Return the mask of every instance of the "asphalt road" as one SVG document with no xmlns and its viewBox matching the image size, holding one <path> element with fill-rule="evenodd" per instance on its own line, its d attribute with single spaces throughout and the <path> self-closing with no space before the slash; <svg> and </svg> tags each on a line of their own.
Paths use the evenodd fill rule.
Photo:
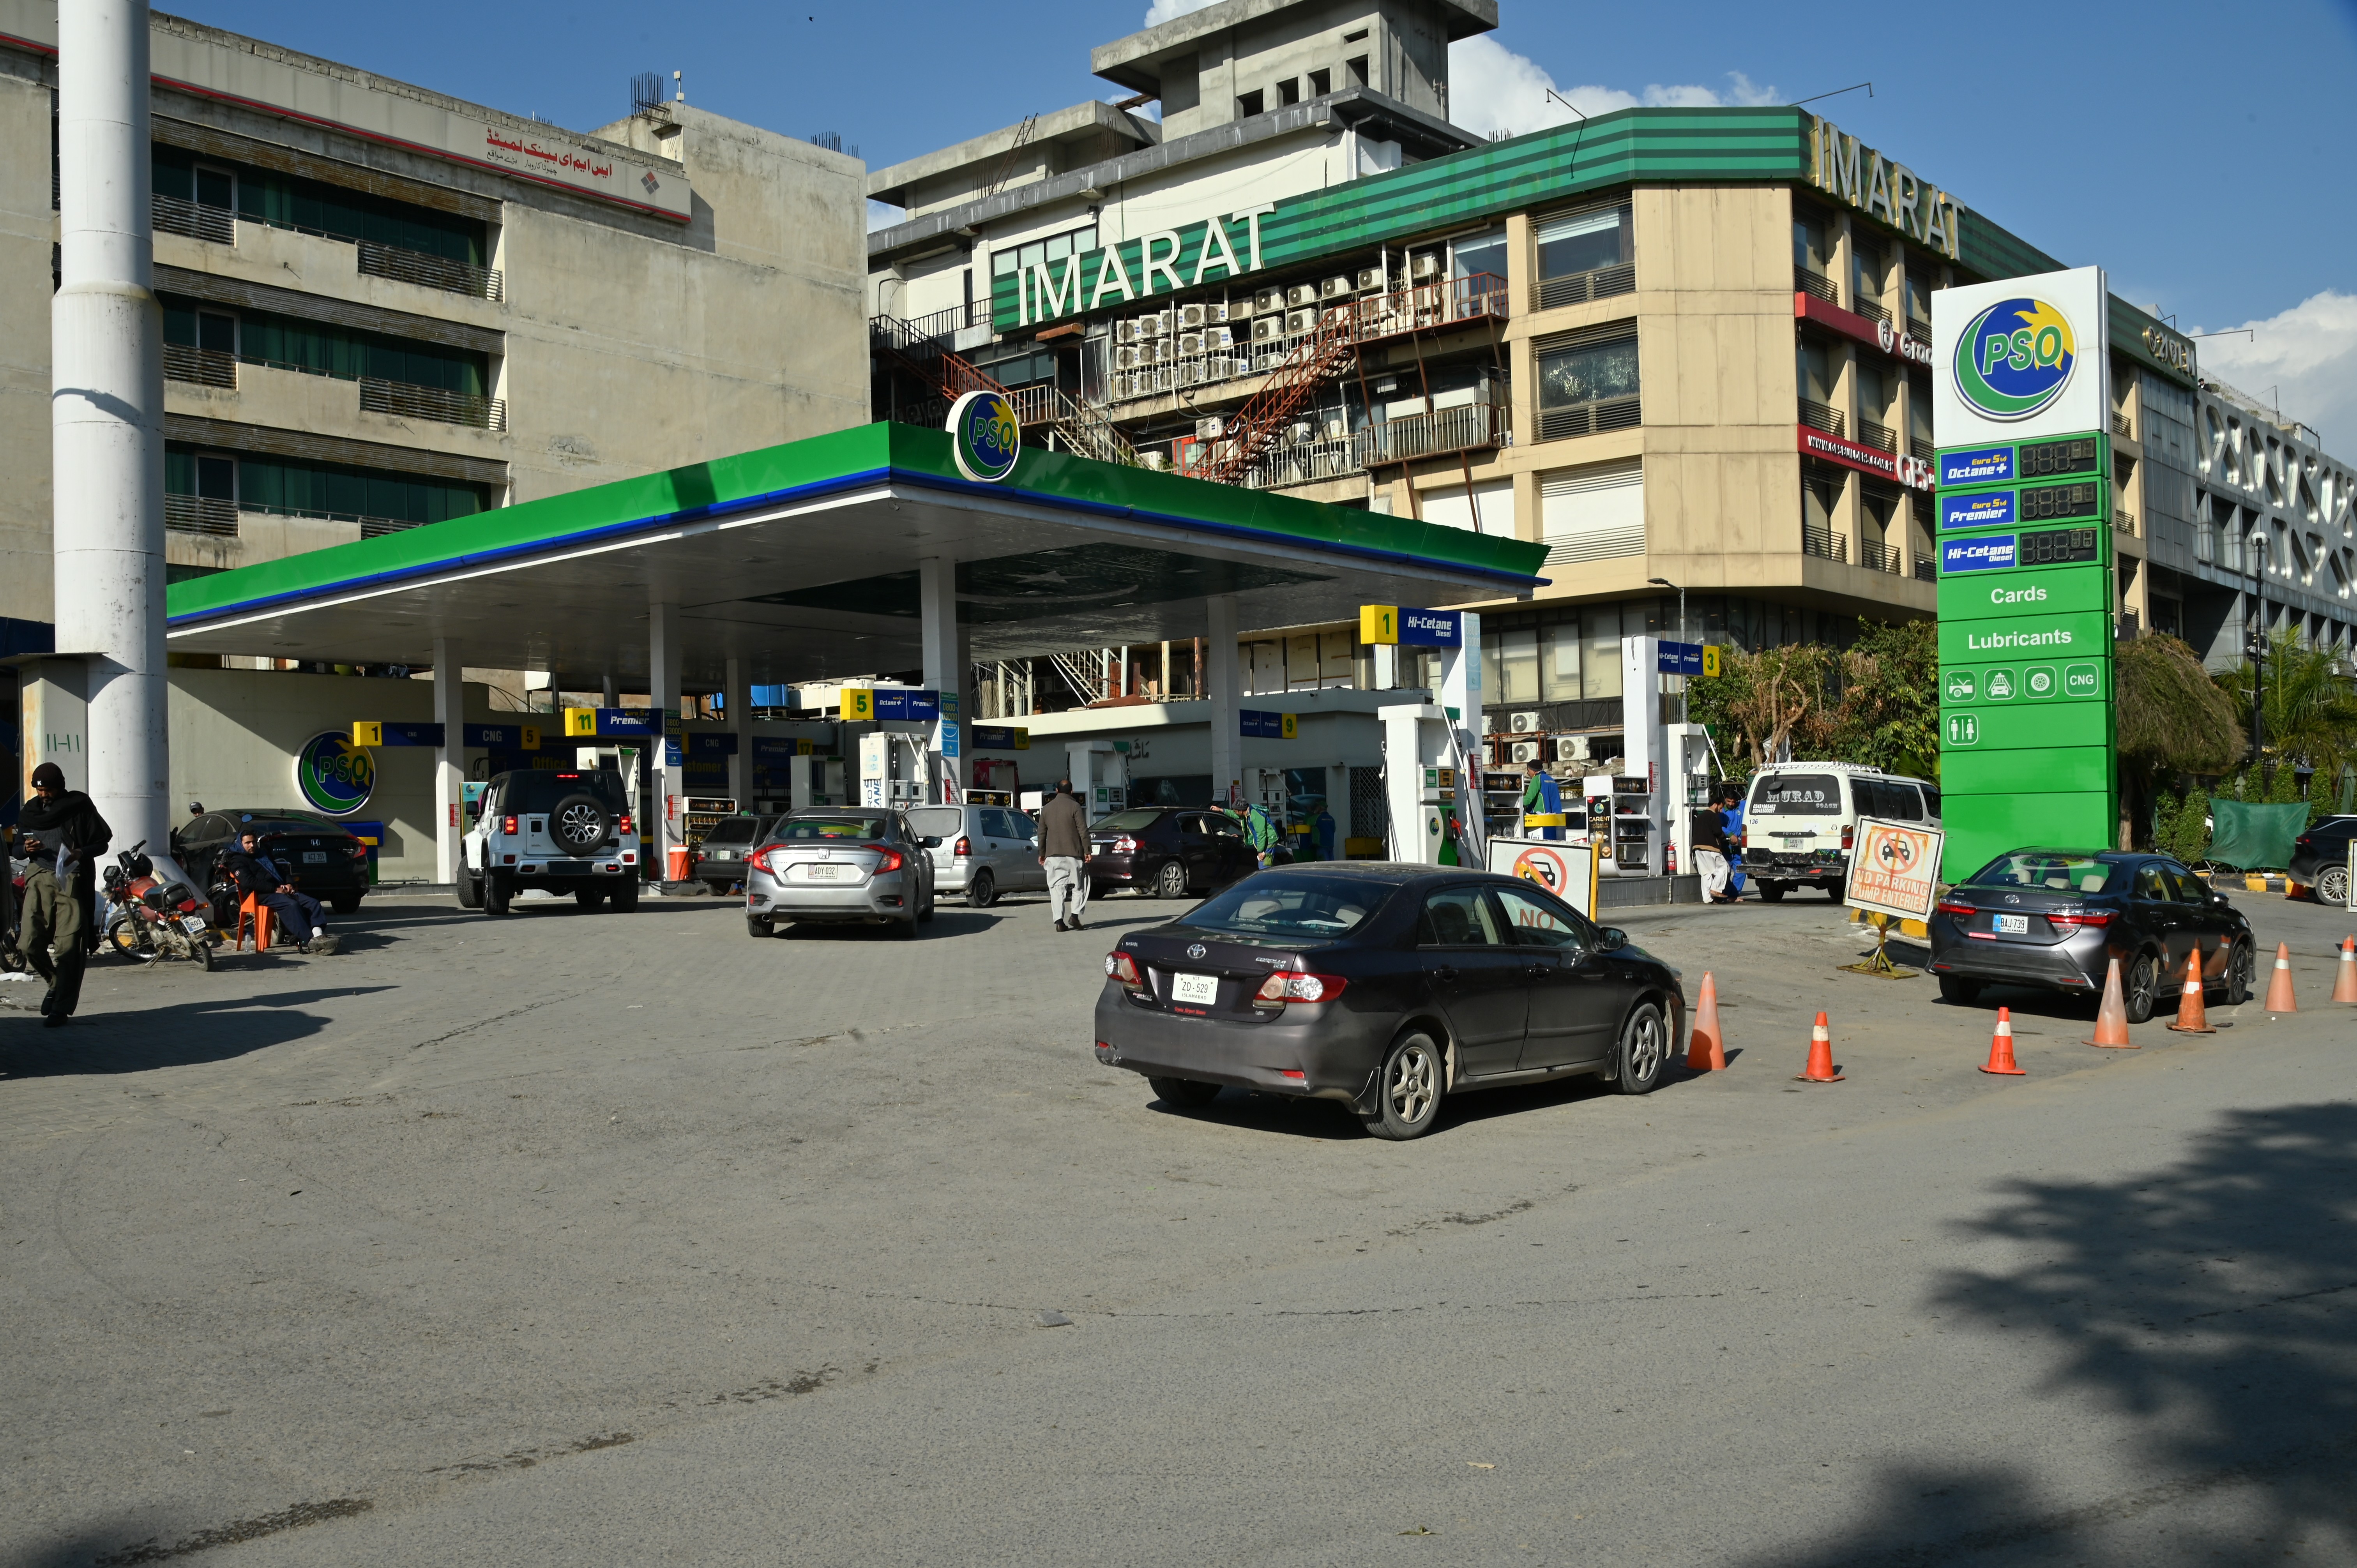
<svg viewBox="0 0 2357 1568">
<path fill-rule="evenodd" d="M 2085 1007 L 2018 995 L 2019 1079 L 1983 1076 L 1993 1012 L 1940 1004 L 1932 984 L 1842 975 L 1860 940 L 1818 899 L 1631 918 L 1636 940 L 1720 989 L 1733 1066 L 1631 1099 L 1586 1081 L 1456 1100 L 1436 1134 L 1407 1145 L 1370 1141 L 1335 1108 L 1237 1096 L 1178 1114 L 1087 1048 L 1107 931 L 1175 908 L 1123 897 L 1097 906 L 1089 935 L 1055 934 L 1038 902 L 943 912 L 914 944 L 835 932 L 754 942 L 731 904 L 680 899 L 619 917 L 543 904 L 498 922 L 430 897 L 384 898 L 345 923 L 350 951 L 135 971 L 101 963 L 74 1028 L 40 1031 L 33 985 L 0 984 L 1 1562 L 20 1564 L 1593 1563 L 1853 1564 L 2357 1563 L 2357 1128 L 2351 1010 L 2325 1004 L 2344 916 L 2246 895 L 2265 940 L 2293 942 L 2304 1014 L 2213 1009 L 2211 1037 L 2138 1027 L 2135 1052 L 2084 1048 Z M 1830 1012 L 1842 1084 L 1796 1084 L 1816 1008 Z"/>
</svg>

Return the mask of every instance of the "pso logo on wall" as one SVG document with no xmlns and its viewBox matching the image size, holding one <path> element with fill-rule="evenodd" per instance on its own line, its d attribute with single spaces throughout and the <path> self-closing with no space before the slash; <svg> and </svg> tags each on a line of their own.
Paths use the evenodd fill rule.
<svg viewBox="0 0 2357 1568">
<path fill-rule="evenodd" d="M 296 789 L 310 809 L 333 816 L 351 815 L 365 806 L 373 789 L 374 761 L 371 750 L 355 744 L 348 732 L 329 731 L 312 736 L 296 754 L 294 765 Z"/>
<path fill-rule="evenodd" d="M 2002 299 L 1974 317 L 1956 340 L 1953 367 L 1956 390 L 1966 404 L 1987 418 L 2007 422 L 2029 418 L 2050 407 L 2063 394 L 2078 361 L 2078 340 L 2069 317 L 2054 303 L 2032 295 Z"/>
<path fill-rule="evenodd" d="M 1019 421 L 1012 403 L 1003 392 L 985 390 L 967 392 L 958 399 L 948 416 L 947 428 L 952 437 L 953 458 L 958 468 L 968 479 L 989 483 L 1003 480 L 1012 472 L 1020 452 Z"/>
</svg>

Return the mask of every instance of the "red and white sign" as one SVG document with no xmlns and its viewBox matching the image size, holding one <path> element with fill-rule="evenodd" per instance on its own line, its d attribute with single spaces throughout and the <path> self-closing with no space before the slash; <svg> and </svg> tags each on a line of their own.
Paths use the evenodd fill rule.
<svg viewBox="0 0 2357 1568">
<path fill-rule="evenodd" d="M 1907 488 L 1928 492 L 1935 489 L 1933 466 L 1911 456 L 1900 456 L 1846 440 L 1805 425 L 1797 428 L 1798 448 L 1802 453 L 1890 480 Z"/>
<path fill-rule="evenodd" d="M 1933 357 L 1931 344 L 1897 329 L 1890 321 L 1876 319 L 1842 308 L 1809 294 L 1795 292 L 1795 317 L 1814 323 L 1909 363 L 1930 367 Z"/>
<path fill-rule="evenodd" d="M 1844 901 L 1848 906 L 1900 918 L 1926 920 L 1932 911 L 1944 837 L 1943 829 L 1861 818 L 1856 824 L 1856 844 L 1850 863 Z"/>
</svg>

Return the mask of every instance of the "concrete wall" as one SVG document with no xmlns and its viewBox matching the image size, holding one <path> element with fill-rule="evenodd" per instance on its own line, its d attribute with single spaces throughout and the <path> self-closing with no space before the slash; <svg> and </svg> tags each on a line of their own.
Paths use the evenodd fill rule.
<svg viewBox="0 0 2357 1568">
<path fill-rule="evenodd" d="M 51 519 L 50 310 L 52 251 L 58 228 L 49 202 L 52 93 L 42 82 L 16 73 L 0 76 L 0 469 L 9 479 L 0 489 L 0 617 L 44 622 L 52 620 Z M 30 63 L 13 57 L 0 57 L 0 71 L 30 70 Z"/>
</svg>

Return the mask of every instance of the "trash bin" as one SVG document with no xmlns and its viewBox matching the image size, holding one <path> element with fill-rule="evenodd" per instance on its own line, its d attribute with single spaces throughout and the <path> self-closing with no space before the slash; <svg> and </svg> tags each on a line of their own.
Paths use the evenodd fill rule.
<svg viewBox="0 0 2357 1568">
<path fill-rule="evenodd" d="M 673 845 L 667 850 L 666 864 L 666 881 L 683 882 L 689 880 L 691 874 L 691 851 L 686 845 Z"/>
</svg>

